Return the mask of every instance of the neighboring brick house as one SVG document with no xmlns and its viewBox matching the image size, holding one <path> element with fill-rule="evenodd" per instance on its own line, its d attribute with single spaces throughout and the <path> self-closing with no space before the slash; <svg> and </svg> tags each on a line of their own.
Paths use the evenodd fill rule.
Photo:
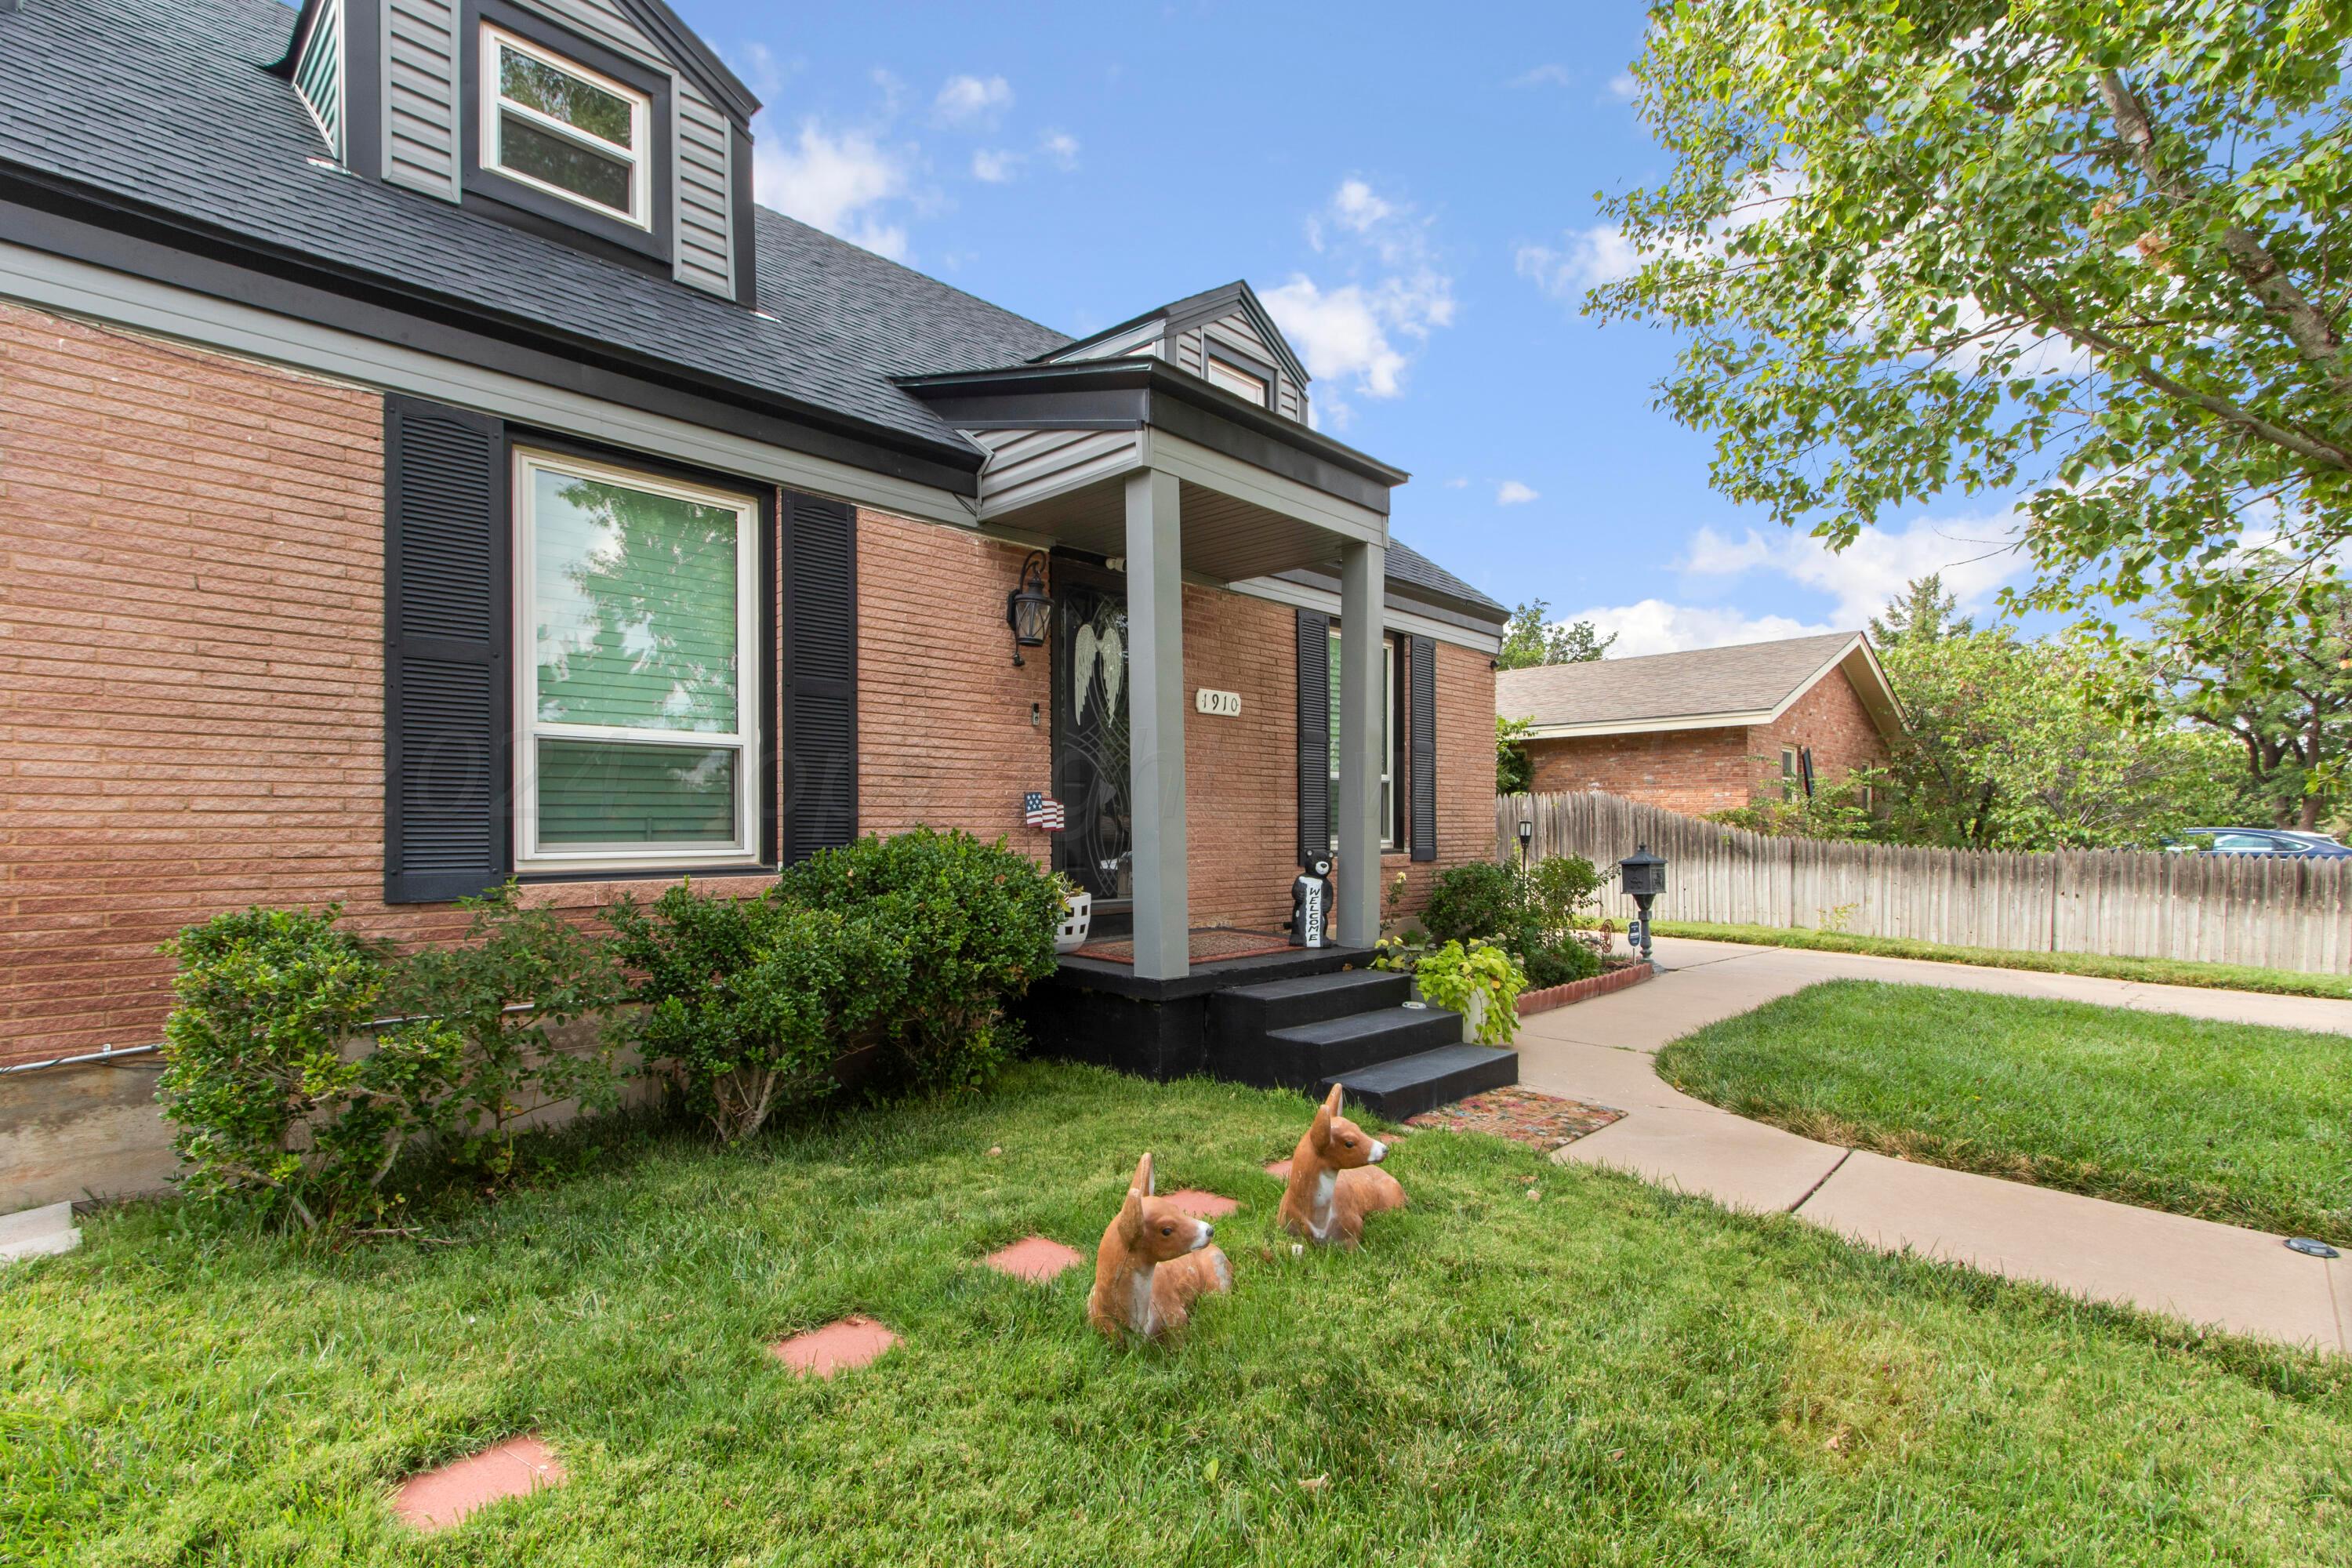
<svg viewBox="0 0 2352 1568">
<path fill-rule="evenodd" d="M 1532 722 L 1526 744 L 1538 792 L 1601 791 L 1695 816 L 1746 805 L 1758 797 L 1789 798 L 1889 760 L 1889 742 L 1904 723 L 1900 704 L 1866 637 L 1857 631 L 1690 651 L 1503 671 L 1496 680 L 1497 716 Z"/>
<path fill-rule="evenodd" d="M 454 900 L 518 875 L 535 900 L 583 910 L 694 873 L 744 887 L 821 847 L 924 824 L 1003 836 L 1095 889 L 1114 925 L 1131 905 L 1137 973 L 1184 973 L 1186 927 L 1282 921 L 1296 866 L 1334 844 L 1414 879 L 1492 851 L 1488 725 L 1502 608 L 1391 538 L 1389 495 L 1405 475 L 1310 427 L 1307 374 L 1245 284 L 1209 290 L 1079 342 L 753 204 L 750 93 L 658 0 L 27 0 L 0 10 L 0 1063 L 153 1042 L 169 1003 L 162 941 L 182 925 L 245 904 L 343 904 L 365 929 L 415 942 L 455 931 Z M 1025 583 L 1050 603 L 1043 643 L 1017 650 L 1010 620 Z M 1073 812 L 1061 836 L 1023 826 L 1024 792 L 1054 791 Z M 1341 877 L 1341 916 L 1360 937 L 1378 879 Z M 1341 682 L 1330 664 L 1341 625 L 1379 627 Z"/>
</svg>

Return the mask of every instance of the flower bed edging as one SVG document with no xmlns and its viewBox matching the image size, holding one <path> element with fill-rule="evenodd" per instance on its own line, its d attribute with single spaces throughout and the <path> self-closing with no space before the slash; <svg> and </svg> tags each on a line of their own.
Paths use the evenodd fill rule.
<svg viewBox="0 0 2352 1568">
<path fill-rule="evenodd" d="M 1558 986 L 1522 994 L 1517 1000 L 1516 1010 L 1520 1018 L 1622 989 L 1653 977 L 1656 972 L 1653 963 L 1643 961 L 1595 976 Z"/>
</svg>

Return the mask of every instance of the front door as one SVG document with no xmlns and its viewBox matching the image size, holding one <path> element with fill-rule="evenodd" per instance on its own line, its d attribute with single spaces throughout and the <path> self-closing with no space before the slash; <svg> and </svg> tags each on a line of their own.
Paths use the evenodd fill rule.
<svg viewBox="0 0 2352 1568">
<path fill-rule="evenodd" d="M 1125 902 L 1132 899 L 1128 628 L 1123 581 L 1070 562 L 1057 562 L 1055 568 L 1053 672 L 1053 792 L 1066 810 L 1066 828 L 1055 837 L 1054 866 L 1098 900 Z"/>
</svg>

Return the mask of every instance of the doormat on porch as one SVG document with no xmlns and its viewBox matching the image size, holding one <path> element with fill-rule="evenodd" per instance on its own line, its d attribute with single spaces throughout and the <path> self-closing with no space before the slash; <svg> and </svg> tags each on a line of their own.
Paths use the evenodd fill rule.
<svg viewBox="0 0 2352 1568">
<path fill-rule="evenodd" d="M 1411 1127 L 1487 1132 L 1549 1152 L 1615 1122 L 1625 1112 L 1514 1086 L 1479 1093 L 1408 1119 Z"/>
<path fill-rule="evenodd" d="M 1194 930 L 1189 933 L 1191 962 L 1202 963 L 1290 952 L 1287 937 L 1281 933 L 1224 928 Z M 1134 953 L 1133 942 L 1129 939 L 1092 942 L 1076 950 L 1077 956 L 1118 963 L 1132 963 Z"/>
</svg>

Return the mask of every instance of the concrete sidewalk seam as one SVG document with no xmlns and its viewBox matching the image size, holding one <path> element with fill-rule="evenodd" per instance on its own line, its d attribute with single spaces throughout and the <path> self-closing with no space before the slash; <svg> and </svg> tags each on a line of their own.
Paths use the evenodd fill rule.
<svg viewBox="0 0 2352 1568">
<path fill-rule="evenodd" d="M 1846 1147 L 1840 1155 L 1838 1161 L 1791 1205 L 1788 1212 L 1793 1215 L 1799 1214 L 1809 1201 L 1843 1167 L 1854 1152 L 1852 1147 Z"/>
</svg>

